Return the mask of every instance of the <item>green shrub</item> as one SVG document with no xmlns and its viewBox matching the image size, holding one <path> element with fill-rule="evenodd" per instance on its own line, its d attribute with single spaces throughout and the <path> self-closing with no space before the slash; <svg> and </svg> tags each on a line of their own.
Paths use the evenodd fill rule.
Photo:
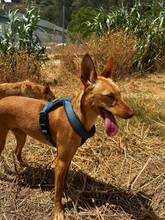
<svg viewBox="0 0 165 220">
<path fill-rule="evenodd" d="M 165 6 L 163 0 L 154 1 L 154 0 L 150 3 L 142 4 L 140 0 L 135 0 L 134 4 L 132 8 L 126 7 L 122 3 L 120 7 L 116 8 L 109 12 L 102 8 L 97 11 L 93 17 L 83 22 L 83 29 L 78 30 L 79 24 L 76 19 L 75 18 L 75 23 L 77 22 L 77 31 L 80 31 L 82 34 L 85 27 L 88 31 L 88 36 L 94 33 L 96 36 L 101 37 L 105 34 L 113 32 L 117 32 L 121 29 L 127 32 L 130 32 L 134 34 L 136 38 L 136 52 L 137 50 L 132 68 L 135 70 L 143 70 L 145 71 L 152 70 L 161 65 L 164 66 L 165 42 Z"/>
<path fill-rule="evenodd" d="M 72 40 L 77 38 L 77 36 L 81 35 L 81 38 L 86 38 L 91 35 L 92 31 L 93 31 L 86 23 L 87 19 L 90 24 L 90 22 L 96 15 L 96 11 L 93 9 L 89 7 L 90 8 L 86 8 L 82 7 L 83 8 L 80 8 L 78 12 L 72 15 L 72 19 L 69 25 L 69 34 Z"/>
<path fill-rule="evenodd" d="M 22 17 L 19 15 L 18 10 L 10 11 L 8 15 L 9 20 L 8 25 L 8 27 L 2 35 L 0 41 L 0 51 L 1 55 L 12 54 L 19 51 L 25 51 L 29 54 L 33 53 L 37 55 L 44 53 L 44 48 L 43 48 L 39 39 L 35 32 L 37 29 L 40 18 L 39 11 L 34 8 L 28 7 L 27 9 L 26 7 L 26 12 Z"/>
<path fill-rule="evenodd" d="M 40 67 L 42 63 L 42 58 L 46 48 L 42 47 L 40 40 L 35 33 L 36 29 L 37 31 L 38 24 L 40 17 L 38 10 L 32 7 L 26 8 L 26 12 L 22 17 L 18 12 L 18 10 L 10 11 L 8 15 L 9 20 L 7 29 L 2 33 L 0 41 L 0 59 L 1 63 L 0 70 L 0 82 L 11 82 L 23 80 L 28 79 L 38 80 L 40 77 Z"/>
</svg>

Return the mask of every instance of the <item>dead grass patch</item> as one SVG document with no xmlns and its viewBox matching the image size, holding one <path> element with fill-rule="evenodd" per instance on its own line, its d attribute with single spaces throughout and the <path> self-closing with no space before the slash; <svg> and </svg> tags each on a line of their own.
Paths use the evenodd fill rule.
<svg viewBox="0 0 165 220">
<path fill-rule="evenodd" d="M 82 42 L 82 44 L 78 45 L 70 45 L 66 46 L 63 50 L 60 51 L 62 59 L 64 63 L 65 68 L 70 72 L 75 74 L 79 73 L 80 67 L 80 62 L 82 57 L 85 53 L 89 53 L 93 58 L 96 64 L 98 71 L 98 72 L 102 71 L 103 67 L 107 61 L 110 57 L 113 57 L 114 61 L 113 72 L 113 77 L 119 79 L 117 78 L 122 78 L 128 75 L 129 72 L 132 65 L 135 53 L 135 41 L 132 35 L 127 34 L 122 31 L 118 31 L 120 32 L 113 33 L 103 37 L 99 39 L 95 38 L 91 39 L 87 42 Z M 98 67 L 97 63 L 99 63 Z"/>
<path fill-rule="evenodd" d="M 40 71 L 41 61 L 38 60 L 36 56 L 32 55 L 29 55 L 25 53 L 18 53 L 18 54 L 2 56 L 0 58 L 0 64 L 1 62 L 0 69 L 0 82 L 13 82 L 22 81 L 27 79 L 36 81 L 40 79 L 40 75 L 41 73 Z"/>
</svg>

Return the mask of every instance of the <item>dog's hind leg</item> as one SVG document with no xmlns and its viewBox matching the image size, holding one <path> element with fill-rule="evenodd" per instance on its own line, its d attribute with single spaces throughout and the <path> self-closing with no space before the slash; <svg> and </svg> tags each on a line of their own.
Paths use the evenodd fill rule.
<svg viewBox="0 0 165 220">
<path fill-rule="evenodd" d="M 7 129 L 0 127 L 0 156 L 4 148 L 6 140 L 6 138 L 8 131 Z"/>
<path fill-rule="evenodd" d="M 23 160 L 22 159 L 21 155 L 23 146 L 25 145 L 26 139 L 26 135 L 27 137 L 26 133 L 25 133 L 19 129 L 14 129 L 12 130 L 15 136 L 17 143 L 16 150 L 15 148 L 15 153 L 19 162 L 21 166 L 25 166 L 25 164 Z"/>
</svg>

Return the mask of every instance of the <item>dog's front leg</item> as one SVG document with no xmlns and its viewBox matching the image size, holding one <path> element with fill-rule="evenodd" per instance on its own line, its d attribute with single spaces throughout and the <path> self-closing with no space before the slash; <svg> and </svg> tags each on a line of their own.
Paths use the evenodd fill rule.
<svg viewBox="0 0 165 220">
<path fill-rule="evenodd" d="M 64 185 L 65 178 L 70 165 L 72 159 L 74 154 L 74 152 L 66 150 L 66 147 L 65 149 L 61 146 L 60 145 L 57 155 L 55 171 L 55 203 L 54 216 L 54 220 L 64 220 L 64 214 L 62 202 L 62 197 Z"/>
<path fill-rule="evenodd" d="M 64 185 L 65 176 L 68 168 L 68 163 L 58 158 L 57 159 L 55 170 L 55 205 L 54 216 L 54 220 L 64 220 L 63 206 L 62 203 L 62 197 Z"/>
</svg>

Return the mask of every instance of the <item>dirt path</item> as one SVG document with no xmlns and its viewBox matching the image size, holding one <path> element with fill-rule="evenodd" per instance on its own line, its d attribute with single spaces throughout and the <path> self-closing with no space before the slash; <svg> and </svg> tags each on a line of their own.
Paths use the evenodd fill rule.
<svg viewBox="0 0 165 220">
<path fill-rule="evenodd" d="M 131 76 L 126 79 L 119 82 L 118 83 L 122 89 L 127 93 L 125 94 L 132 93 L 138 94 L 142 93 L 151 94 L 158 97 L 161 101 L 165 101 L 165 72 L 162 73 L 146 74 L 141 75 L 137 74 L 138 75 Z M 68 92 L 67 90 L 67 95 L 71 95 L 75 92 L 75 88 L 78 88 L 81 84 L 77 73 L 77 76 L 73 75 L 70 74 L 72 73 L 67 73 L 63 64 L 59 59 L 53 59 L 53 57 L 50 57 L 50 60 L 45 64 L 47 65 L 43 65 L 42 72 L 42 74 L 46 80 L 47 79 L 51 82 L 57 81 L 57 85 L 53 88 L 57 95 L 60 95 L 62 89 L 62 96 L 65 89 L 65 88 L 69 88 Z M 70 79 L 70 81 L 69 78 L 74 78 L 74 80 Z M 63 87 L 64 89 L 61 88 Z"/>
<path fill-rule="evenodd" d="M 129 79 L 127 79 L 123 86 L 124 86 L 125 91 L 129 92 L 140 93 L 148 93 L 158 97 L 162 100 L 160 101 L 165 101 L 165 72 L 163 73 L 158 73 L 150 74 L 140 77 L 142 76 L 138 76 L 132 77 Z M 122 82 L 119 83 L 122 85 Z"/>
</svg>

